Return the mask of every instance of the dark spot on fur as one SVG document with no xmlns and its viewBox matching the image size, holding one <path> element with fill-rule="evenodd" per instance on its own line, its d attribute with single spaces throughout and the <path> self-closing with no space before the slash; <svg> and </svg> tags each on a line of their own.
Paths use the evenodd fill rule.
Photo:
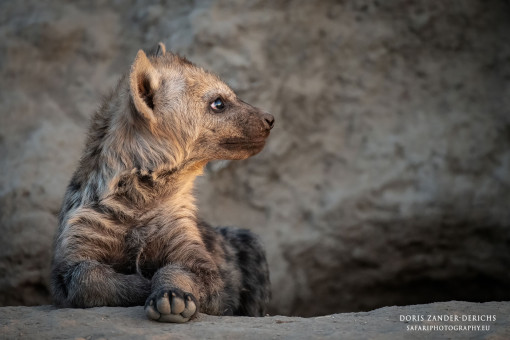
<svg viewBox="0 0 510 340">
<path fill-rule="evenodd" d="M 81 184 L 76 177 L 73 177 L 68 187 L 68 190 L 73 193 L 74 193 L 80 190 L 81 188 Z"/>
<path fill-rule="evenodd" d="M 90 188 L 89 192 L 89 196 L 87 197 L 90 202 L 97 202 L 99 201 L 99 197 L 97 191 L 97 184 L 95 183 L 91 183 L 89 187 Z"/>
<path fill-rule="evenodd" d="M 94 158 L 100 155 L 102 150 L 101 146 L 98 145 L 98 146 L 93 147 L 90 152 L 90 156 L 93 158 Z"/>
<path fill-rule="evenodd" d="M 61 209 L 59 219 L 60 223 L 61 223 L 67 212 L 77 207 L 81 200 L 81 195 L 79 194 L 81 187 L 81 183 L 74 176 L 73 178 L 68 186 L 66 194 L 66 199 L 65 199 Z"/>
<path fill-rule="evenodd" d="M 148 174 L 139 174 L 138 176 L 139 184 L 141 184 L 146 187 L 152 188 L 155 184 L 152 176 Z"/>
<path fill-rule="evenodd" d="M 238 260 L 241 266 L 242 266 L 246 265 L 246 263 L 249 259 L 248 253 L 246 251 L 242 250 L 241 250 L 237 253 L 238 257 Z"/>
<path fill-rule="evenodd" d="M 266 282 L 267 280 L 266 276 L 262 273 L 261 272 L 257 273 L 257 274 L 256 278 L 259 284 L 262 284 Z"/>
<path fill-rule="evenodd" d="M 177 168 L 171 168 L 173 169 L 165 170 L 163 171 L 158 174 L 158 179 L 162 179 L 163 180 L 170 177 L 172 175 L 179 169 Z"/>
<path fill-rule="evenodd" d="M 71 194 L 69 199 L 68 199 L 65 201 L 61 210 L 61 214 L 65 214 L 66 213 L 77 206 L 79 202 L 79 197 L 75 197 L 77 196 Z"/>
<path fill-rule="evenodd" d="M 205 244 L 206 248 L 209 252 L 213 251 L 216 245 L 217 241 L 217 235 L 215 231 L 208 225 L 205 222 L 201 221 L 198 224 L 198 225 L 202 240 Z"/>
</svg>

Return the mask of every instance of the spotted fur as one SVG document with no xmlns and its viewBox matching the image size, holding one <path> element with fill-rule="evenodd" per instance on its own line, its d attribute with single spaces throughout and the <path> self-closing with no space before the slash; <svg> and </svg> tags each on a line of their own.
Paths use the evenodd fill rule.
<svg viewBox="0 0 510 340">
<path fill-rule="evenodd" d="M 145 305 L 150 318 L 173 322 L 187 321 L 199 311 L 216 315 L 263 315 L 270 296 L 268 268 L 263 250 L 256 236 L 247 230 L 228 228 L 213 228 L 197 219 L 197 211 L 192 192 L 194 180 L 208 161 L 218 159 L 244 159 L 261 151 L 275 120 L 272 116 L 238 99 L 231 89 L 214 75 L 180 57 L 167 52 L 161 43 L 156 56 L 148 57 L 140 50 L 128 76 L 122 78 L 116 88 L 93 117 L 83 155 L 67 189 L 60 215 L 52 265 L 52 290 L 55 304 L 62 307 L 124 306 Z M 219 98 L 224 105 L 224 110 L 215 110 L 210 104 Z M 185 310 L 176 317 L 163 311 L 171 308 Z"/>
</svg>

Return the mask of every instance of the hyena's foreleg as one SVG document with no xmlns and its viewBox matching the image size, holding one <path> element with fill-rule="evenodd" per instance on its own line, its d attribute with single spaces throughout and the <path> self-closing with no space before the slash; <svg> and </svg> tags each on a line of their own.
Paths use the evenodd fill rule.
<svg viewBox="0 0 510 340">
<path fill-rule="evenodd" d="M 146 258 L 159 264 L 159 268 L 152 277 L 152 290 L 145 306 L 146 315 L 151 319 L 164 322 L 185 322 L 193 318 L 199 312 L 214 315 L 221 315 L 224 307 L 224 285 L 218 265 L 209 250 L 200 233 L 199 227 L 193 217 L 185 216 L 177 220 L 173 217 L 169 218 L 162 213 L 156 218 L 151 221 L 156 225 L 163 225 L 148 237 L 146 243 Z"/>
<path fill-rule="evenodd" d="M 221 315 L 224 308 L 224 296 L 223 292 L 224 284 L 218 271 L 217 265 L 210 260 L 206 255 L 205 249 L 201 250 L 197 249 L 195 257 L 188 266 L 169 264 L 159 269 L 152 278 L 152 291 L 145 305 L 145 309 L 147 316 L 151 319 L 164 322 L 185 322 L 194 318 L 197 314 L 199 310 L 203 313 L 214 315 Z"/>
<path fill-rule="evenodd" d="M 86 308 L 100 306 L 129 306 L 142 305 L 151 291 L 151 281 L 137 274 L 125 275 L 117 272 L 108 265 L 100 263 L 96 261 L 83 261 L 70 265 L 61 264 L 55 266 L 52 276 L 52 285 L 55 302 L 58 306 Z"/>
<path fill-rule="evenodd" d="M 198 299 L 203 293 L 195 275 L 189 271 L 178 265 L 168 264 L 157 271 L 152 279 L 152 292 L 146 302 L 145 307 L 146 315 L 151 319 L 163 322 L 171 322 L 180 323 L 185 322 L 195 317 L 198 312 L 199 306 Z"/>
<path fill-rule="evenodd" d="M 82 208 L 71 214 L 66 224 L 62 227 L 56 240 L 55 250 L 52 267 L 52 287 L 55 304 L 59 306 L 68 307 L 125 306 L 142 305 L 150 292 L 150 280 L 134 272 L 130 276 L 131 269 L 121 264 L 126 262 L 125 254 L 125 228 L 113 225 L 112 220 L 94 209 Z"/>
</svg>

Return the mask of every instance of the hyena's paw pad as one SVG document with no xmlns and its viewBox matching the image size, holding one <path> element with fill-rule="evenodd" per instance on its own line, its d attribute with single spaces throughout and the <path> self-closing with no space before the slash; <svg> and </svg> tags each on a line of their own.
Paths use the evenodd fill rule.
<svg viewBox="0 0 510 340">
<path fill-rule="evenodd" d="M 152 293 L 147 300 L 145 306 L 145 311 L 148 318 L 154 320 L 162 322 L 166 322 L 181 323 L 186 322 L 193 318 L 197 312 L 197 305 L 195 297 L 190 293 L 185 293 L 178 289 L 169 289 Z"/>
</svg>

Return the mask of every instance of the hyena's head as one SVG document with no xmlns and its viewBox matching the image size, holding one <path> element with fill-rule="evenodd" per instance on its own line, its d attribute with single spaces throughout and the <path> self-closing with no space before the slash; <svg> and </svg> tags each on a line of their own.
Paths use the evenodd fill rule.
<svg viewBox="0 0 510 340">
<path fill-rule="evenodd" d="M 130 93 L 135 110 L 150 127 L 151 133 L 159 139 L 168 143 L 168 147 L 173 152 L 180 155 L 179 161 L 206 161 L 218 159 L 244 159 L 254 155 L 261 151 L 274 123 L 273 116 L 240 100 L 232 90 L 216 76 L 194 65 L 185 59 L 164 51 L 164 45 L 160 44 L 163 52 L 160 56 L 149 57 L 140 49 L 130 71 Z"/>
</svg>

